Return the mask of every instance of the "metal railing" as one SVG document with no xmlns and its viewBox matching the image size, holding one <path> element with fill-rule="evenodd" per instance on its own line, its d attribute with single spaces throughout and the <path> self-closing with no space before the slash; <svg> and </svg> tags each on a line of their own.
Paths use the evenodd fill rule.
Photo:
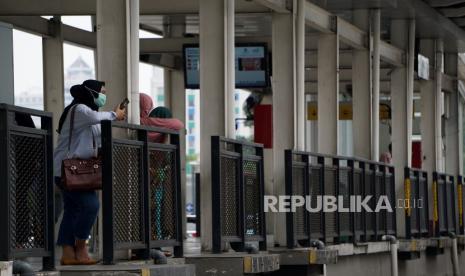
<svg viewBox="0 0 465 276">
<path fill-rule="evenodd" d="M 395 205 L 394 169 L 391 165 L 360 159 L 289 150 L 285 150 L 286 196 L 301 196 L 310 198 L 310 206 L 314 211 L 308 212 L 304 207 L 296 208 L 295 212 L 286 212 L 287 248 L 294 248 L 297 244 L 303 246 L 310 246 L 311 240 L 318 239 L 328 243 L 342 243 L 360 241 L 369 241 L 380 240 L 383 234 L 396 234 L 396 221 L 395 212 L 388 212 L 384 210 L 378 213 L 359 210 L 328 212 L 318 211 L 317 196 L 329 195 L 334 196 L 343 201 L 342 206 L 350 209 L 356 197 L 373 196 L 368 205 L 374 211 L 380 196 L 386 196 L 391 206 Z"/>
<path fill-rule="evenodd" d="M 263 208 L 264 202 L 263 145 L 239 141 L 216 136 L 212 136 L 211 140 L 212 146 L 212 237 L 213 244 L 212 251 L 219 254 L 222 250 L 222 244 L 228 242 L 235 251 L 244 251 L 245 242 L 258 241 L 260 250 L 266 250 L 266 235 L 265 216 Z"/>
<path fill-rule="evenodd" d="M 465 189 L 463 181 L 463 178 L 460 174 L 457 178 L 457 194 L 458 216 L 459 214 L 458 220 L 459 230 L 458 234 L 464 235 L 465 233 L 465 215 L 464 211 Z"/>
<path fill-rule="evenodd" d="M 52 114 L 44 112 L 0 103 L 0 174 L 4 182 L 0 186 L 0 261 L 7 261 L 17 258 L 32 257 L 43 257 L 43 270 L 54 270 L 54 194 L 53 171 L 53 145 Z M 35 128 L 31 116 L 38 117 L 40 121 L 40 128 Z"/>
<path fill-rule="evenodd" d="M 406 167 L 404 171 L 404 179 L 405 203 L 406 233 L 406 237 L 409 238 L 429 237 L 429 224 L 430 220 L 429 215 L 428 178 L 428 172 Z"/>
<path fill-rule="evenodd" d="M 148 258 L 151 248 L 169 246 L 174 246 L 174 256 L 179 257 L 183 256 L 182 243 L 182 217 L 180 171 L 180 158 L 179 133 L 171 130 L 155 128 L 110 121 L 102 121 L 102 132 L 103 184 L 102 195 L 103 229 L 103 264 L 113 264 L 114 250 L 129 249 L 138 249 L 142 252 L 141 257 Z M 161 144 L 148 142 L 148 132 L 157 132 L 169 137 L 169 144 Z M 117 129 L 136 132 L 135 139 L 116 139 L 113 134 Z M 125 137 L 131 136 L 126 133 Z"/>
<path fill-rule="evenodd" d="M 446 236 L 450 233 L 458 233 L 458 219 L 456 207 L 456 195 L 457 195 L 454 176 L 442 173 L 433 172 L 433 205 L 434 207 L 433 211 L 434 233 L 437 236 Z"/>
</svg>

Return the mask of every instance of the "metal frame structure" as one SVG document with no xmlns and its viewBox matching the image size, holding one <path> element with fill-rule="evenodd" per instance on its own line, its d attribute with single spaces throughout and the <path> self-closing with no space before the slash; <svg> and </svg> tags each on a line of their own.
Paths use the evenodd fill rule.
<svg viewBox="0 0 465 276">
<path fill-rule="evenodd" d="M 54 270 L 55 266 L 54 213 L 53 146 L 52 113 L 45 112 L 9 105 L 1 103 L 0 108 L 0 172 L 5 182 L 0 187 L 0 260 L 7 261 L 17 258 L 32 257 L 43 257 L 43 270 Z M 15 121 L 16 114 L 39 117 L 41 124 L 40 128 L 32 128 L 18 125 Z M 21 147 L 28 152 L 19 153 L 15 144 L 23 140 L 24 143 L 19 145 L 33 147 L 33 152 L 29 148 Z M 15 160 L 18 158 L 27 158 L 28 162 L 34 162 L 34 164 L 16 164 L 24 160 Z M 17 200 L 23 200 L 20 210 L 16 206 Z M 23 144 L 31 141 L 37 142 L 41 145 Z M 30 174 L 38 172 L 40 176 Z M 25 197 L 18 198 L 22 193 Z M 22 241 L 17 241 L 18 235 Z M 41 158 L 38 161 L 32 158 Z M 25 229 L 29 229 L 27 234 Z"/>
<path fill-rule="evenodd" d="M 458 222 L 459 230 L 458 234 L 464 235 L 465 233 L 465 222 L 464 224 L 465 218 L 464 207 L 465 193 L 463 180 L 463 176 L 459 175 L 458 174 L 457 181 L 457 196 L 459 221 Z"/>
<path fill-rule="evenodd" d="M 181 205 L 180 158 L 180 139 L 177 131 L 110 121 L 102 121 L 102 141 L 103 173 L 102 205 L 103 217 L 103 264 L 112 264 L 114 259 L 114 249 L 138 249 L 142 251 L 141 258 L 149 258 L 150 248 L 174 246 L 174 257 L 182 257 L 183 253 L 182 213 L 183 209 Z M 130 183 L 123 183 L 129 187 L 127 198 L 134 197 L 140 208 L 135 213 L 140 216 L 134 225 L 139 223 L 140 228 L 137 232 L 138 240 L 128 236 L 129 242 L 117 242 L 115 233 L 121 235 L 133 235 L 125 232 L 121 234 L 121 229 L 117 229 L 117 210 L 124 208 L 130 214 L 132 206 L 120 206 L 115 194 L 118 184 L 115 176 L 117 152 L 115 147 L 124 147 L 138 150 L 139 160 L 120 160 L 127 163 L 127 171 L 129 175 L 138 173 L 137 182 L 134 187 L 136 191 L 132 195 Z M 156 151 L 170 154 L 170 161 L 171 177 L 168 185 L 172 185 L 172 213 L 173 217 L 160 219 L 162 224 L 164 219 L 172 219 L 174 224 L 169 226 L 174 229 L 173 236 L 161 239 L 154 237 L 154 231 L 158 231 L 152 222 L 156 219 L 157 214 L 154 214 L 151 205 L 153 201 L 150 194 L 154 192 L 151 188 L 151 174 L 155 173 L 160 174 L 151 162 L 151 151 Z M 170 144 L 151 143 L 148 139 L 148 132 L 155 132 L 170 136 Z M 115 128 L 127 131 L 134 131 L 138 134 L 134 140 L 113 138 L 112 132 Z M 132 216 L 124 217 L 129 221 L 124 221 L 130 231 Z M 137 168 L 130 168 L 131 163 L 138 164 Z"/>
<path fill-rule="evenodd" d="M 406 167 L 404 170 L 404 176 L 405 180 L 404 184 L 405 196 L 407 205 L 405 209 L 406 229 L 406 237 L 409 238 L 430 237 L 429 226 L 430 216 L 429 218 L 428 176 L 427 172 L 417 169 Z"/>
<path fill-rule="evenodd" d="M 221 253 L 223 243 L 230 243 L 232 248 L 237 251 L 244 251 L 246 242 L 259 241 L 259 250 L 266 250 L 266 229 L 264 207 L 264 184 L 263 145 L 230 139 L 218 136 L 211 136 L 212 152 L 212 239 L 213 243 L 212 250 L 213 253 Z M 251 172 L 247 172 L 246 165 L 254 162 L 255 169 Z M 248 197 L 254 195 L 258 201 L 251 201 Z M 231 164 L 233 168 L 227 166 Z M 255 233 L 250 233 L 251 229 Z M 249 206 L 251 202 L 253 206 Z M 252 184 L 248 181 L 251 180 Z"/>
<path fill-rule="evenodd" d="M 456 200 L 455 195 L 457 195 L 454 182 L 455 177 L 444 173 L 433 172 L 433 205 L 434 207 L 433 212 L 434 232 L 435 236 L 447 236 L 451 233 L 458 234 L 458 221 Z"/>
<path fill-rule="evenodd" d="M 390 204 L 394 207 L 395 201 L 394 167 L 386 164 L 362 159 L 337 156 L 290 150 L 285 150 L 286 196 L 296 195 L 307 196 L 325 195 L 342 196 L 344 201 L 344 206 L 348 208 L 351 196 L 374 196 L 376 202 L 382 194 L 388 196 Z M 361 212 L 338 213 L 306 212 L 303 207 L 294 212 L 286 212 L 287 248 L 293 248 L 298 245 L 303 246 L 310 246 L 312 240 L 319 239 L 329 243 L 341 243 L 363 241 L 373 241 L 380 240 L 383 234 L 396 235 L 396 217 L 395 212 L 368 213 L 361 210 Z M 315 208 L 312 202 L 310 207 Z M 293 209 L 292 202 L 290 208 Z"/>
</svg>

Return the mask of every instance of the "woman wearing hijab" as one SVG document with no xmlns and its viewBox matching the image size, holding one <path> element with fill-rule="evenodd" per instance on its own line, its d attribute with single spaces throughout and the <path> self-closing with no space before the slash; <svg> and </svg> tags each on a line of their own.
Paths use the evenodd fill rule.
<svg viewBox="0 0 465 276">
<path fill-rule="evenodd" d="M 168 108 L 164 107 L 158 107 L 153 110 L 153 102 L 150 96 L 144 93 L 140 93 L 140 121 L 141 125 L 151 126 L 176 130 L 180 130 L 184 128 L 184 124 L 179 120 L 175 118 L 172 118 L 171 112 Z M 148 134 L 150 142 L 163 143 L 166 139 L 165 135 L 160 133 L 152 132 Z M 150 113 L 153 112 L 153 114 Z"/>
<path fill-rule="evenodd" d="M 123 120 L 126 112 L 118 106 L 112 112 L 98 112 L 99 108 L 105 105 L 106 99 L 105 83 L 97 80 L 86 80 L 82 84 L 71 87 L 72 103 L 66 107 L 59 121 L 57 146 L 54 152 L 54 171 L 56 184 L 60 187 L 61 179 L 61 168 L 62 160 L 72 158 L 90 159 L 97 156 L 97 150 L 101 145 L 101 138 L 100 120 Z M 99 207 L 99 201 L 95 191 L 76 192 L 62 189 L 64 209 L 63 218 L 60 227 L 57 244 L 63 248 L 61 261 L 62 265 L 87 265 L 97 263 L 89 257 L 86 245 L 86 241 L 89 237 L 91 229 L 95 221 Z M 70 118 L 74 111 L 74 123 L 70 145 L 69 146 L 70 124 Z"/>
</svg>

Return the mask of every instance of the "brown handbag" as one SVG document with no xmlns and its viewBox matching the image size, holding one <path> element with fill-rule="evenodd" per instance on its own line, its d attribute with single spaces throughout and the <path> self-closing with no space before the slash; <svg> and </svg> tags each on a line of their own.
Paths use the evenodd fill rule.
<svg viewBox="0 0 465 276">
<path fill-rule="evenodd" d="M 100 156 L 89 159 L 81 159 L 77 158 L 69 159 L 64 159 L 62 162 L 62 174 L 61 181 L 64 189 L 70 191 L 85 191 L 100 190 L 102 187 L 102 160 Z M 75 105 L 71 111 L 69 140 L 68 149 L 69 154 L 72 139 L 73 127 L 74 129 Z M 93 138 L 93 144 L 94 150 L 97 149 Z"/>
</svg>

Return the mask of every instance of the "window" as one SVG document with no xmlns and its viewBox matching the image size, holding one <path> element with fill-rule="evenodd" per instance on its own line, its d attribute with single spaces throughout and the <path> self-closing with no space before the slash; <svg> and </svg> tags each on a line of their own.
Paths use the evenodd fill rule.
<svg viewBox="0 0 465 276">
<path fill-rule="evenodd" d="M 70 89 L 73 85 L 80 84 L 84 81 L 88 79 L 95 79 L 95 62 L 94 51 L 90 49 L 65 43 L 64 43 L 63 47 L 64 61 L 64 80 L 65 88 L 64 86 L 65 100 L 65 106 L 71 103 L 72 97 L 70 93 Z"/>
<path fill-rule="evenodd" d="M 194 107 L 195 105 L 195 95 L 188 95 L 188 107 Z"/>
<path fill-rule="evenodd" d="M 190 121 L 194 121 L 195 119 L 195 108 L 189 108 L 188 111 L 188 120 Z"/>
<path fill-rule="evenodd" d="M 43 67 L 42 44 L 42 37 L 18 30 L 13 30 L 13 40 L 14 86 L 14 104 L 20 106 L 40 110 L 44 110 L 43 91 Z"/>
<path fill-rule="evenodd" d="M 160 67 L 159 67 L 146 63 L 139 62 L 139 91 L 148 95 L 152 97 L 154 106 L 164 106 L 164 93 L 163 95 L 164 87 L 164 70 Z"/>
<path fill-rule="evenodd" d="M 190 148 L 194 148 L 195 146 L 195 136 L 193 135 L 189 135 L 188 138 L 188 147 Z"/>
</svg>

